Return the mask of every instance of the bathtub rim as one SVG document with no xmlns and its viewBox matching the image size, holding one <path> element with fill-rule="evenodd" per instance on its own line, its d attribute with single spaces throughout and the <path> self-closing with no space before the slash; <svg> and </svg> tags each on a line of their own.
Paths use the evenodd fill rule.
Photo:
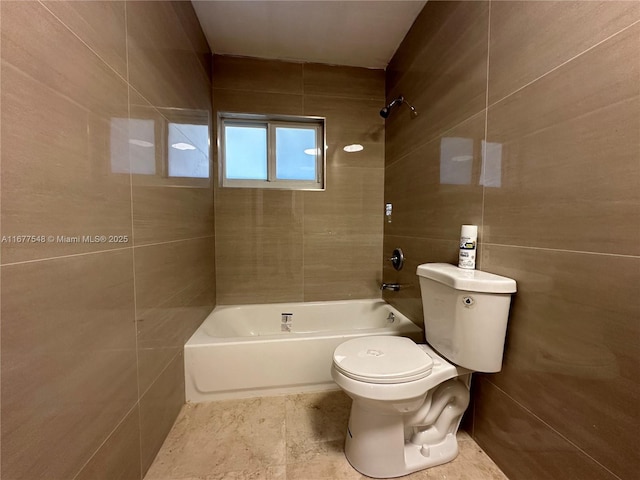
<svg viewBox="0 0 640 480">
<path fill-rule="evenodd" d="M 400 334 L 411 337 L 421 336 L 424 342 L 423 329 L 409 318 L 383 299 L 379 298 L 372 299 L 362 299 L 327 301 L 301 302 L 289 302 L 233 305 L 221 305 L 214 308 L 196 330 L 185 344 L 184 348 L 195 348 L 221 344 L 230 345 L 244 343 L 261 343 L 292 340 L 318 339 L 328 337 L 342 337 L 346 339 L 356 336 L 383 335 L 388 331 L 391 336 Z M 384 327 L 375 327 L 364 329 L 325 330 L 321 331 L 299 332 L 282 332 L 266 335 L 251 335 L 228 337 L 218 337 L 210 336 L 205 330 L 204 325 L 218 312 L 226 310 L 232 310 L 250 307 L 256 308 L 261 307 L 281 307 L 295 305 L 320 306 L 328 303 L 332 304 L 353 303 L 369 303 L 373 304 L 380 303 L 389 309 L 395 316 L 395 322 Z"/>
</svg>

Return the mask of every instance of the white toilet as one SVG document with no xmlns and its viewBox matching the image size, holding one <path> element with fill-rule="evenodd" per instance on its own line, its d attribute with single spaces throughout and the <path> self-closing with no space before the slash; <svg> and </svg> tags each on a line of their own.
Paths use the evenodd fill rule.
<svg viewBox="0 0 640 480">
<path fill-rule="evenodd" d="M 345 455 L 353 467 L 364 475 L 376 478 L 397 477 L 454 460 L 458 452 L 456 434 L 462 415 L 469 404 L 469 387 L 472 372 L 500 372 L 511 294 L 517 290 L 513 279 L 475 270 L 465 270 L 449 264 L 422 264 L 417 267 L 423 304 L 426 345 L 419 345 L 407 338 L 391 336 L 360 337 L 339 345 L 334 352 L 332 378 L 353 400 L 345 444 Z"/>
</svg>

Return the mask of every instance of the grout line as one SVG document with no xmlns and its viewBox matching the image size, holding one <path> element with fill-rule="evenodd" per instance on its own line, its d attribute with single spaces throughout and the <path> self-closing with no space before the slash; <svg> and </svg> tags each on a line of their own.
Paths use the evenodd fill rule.
<svg viewBox="0 0 640 480">
<path fill-rule="evenodd" d="M 132 267 L 133 285 L 134 307 L 134 327 L 136 355 L 137 389 L 138 400 L 140 396 L 138 345 L 138 341 L 137 332 L 138 328 L 137 319 L 137 295 L 136 286 L 135 239 L 133 195 L 133 178 L 131 160 L 131 149 L 127 148 L 128 161 L 129 165 L 130 197 L 131 240 L 132 244 Z M 125 47 L 126 63 L 127 79 L 129 75 L 129 58 L 127 5 L 125 1 Z M 128 84 L 127 95 L 128 101 L 127 105 L 128 109 L 128 118 L 131 119 L 131 103 L 130 88 Z"/>
<path fill-rule="evenodd" d="M 117 423 L 115 427 L 109 433 L 104 440 L 96 449 L 86 462 L 81 466 L 76 474 L 72 478 L 72 480 L 75 480 L 96 455 L 111 438 L 118 429 L 124 422 L 126 418 L 130 415 L 139 404 L 138 399 L 133 405 L 123 416 Z M 137 416 L 140 418 L 140 415 Z"/>
<path fill-rule="evenodd" d="M 329 93 L 305 93 L 303 85 L 302 93 L 298 93 L 285 91 L 265 90 L 247 88 L 229 87 L 215 87 L 214 85 L 213 90 L 217 90 L 223 92 L 233 92 L 233 91 L 245 93 L 269 94 L 298 96 L 303 96 L 329 98 L 334 98 L 348 100 L 352 100 L 361 102 L 366 101 L 374 102 L 378 104 L 385 99 L 381 100 L 372 96 L 359 96 L 344 95 Z"/>
<path fill-rule="evenodd" d="M 0 341 L 2 338 L 1 329 L 2 322 L 1 318 L 2 294 L 2 285 L 1 281 L 2 265 L 2 245 L 0 242 Z M 3 465 L 2 460 L 2 441 L 0 435 L 0 466 Z M 1 183 L 2 176 L 1 159 L 2 155 L 0 150 L 0 185 Z M 0 402 L 1 404 L 2 392 L 2 382 L 0 381 Z M 2 73 L 1 62 L 0 60 L 0 84 L 1 86 Z M 0 427 L 2 424 L 2 410 L 0 407 Z M 0 53 L 2 50 L 2 35 L 0 35 Z M 0 32 L 2 32 L 2 18 L 0 14 Z M 0 220 L 2 216 L 1 213 L 1 195 L 0 198 Z M 1 108 L 2 98 L 0 94 L 0 111 L 2 111 Z M 2 229 L 1 220 L 0 223 L 0 234 L 1 236 Z M 0 146 L 2 134 L 1 136 L 2 129 L 0 128 Z M 2 378 L 1 367 L 0 369 L 0 379 Z M 1 114 L 0 116 L 0 126 L 1 128 Z M 0 476 L 1 474 L 1 466 L 0 468 Z"/>
<path fill-rule="evenodd" d="M 126 68 L 126 79 L 116 70 L 89 45 L 66 24 L 53 12 L 48 7 L 42 3 L 42 0 L 38 0 L 39 3 L 87 48 L 103 63 L 116 74 L 118 78 L 125 82 L 128 87 L 131 88 L 151 106 L 157 113 L 168 121 L 170 120 L 151 102 L 135 88 L 129 84 L 129 44 L 128 39 L 126 1 L 125 4 L 125 46 Z M 65 96 L 60 92 L 53 90 L 56 93 L 75 104 L 86 110 L 88 110 L 86 106 L 78 104 L 75 100 Z M 200 70 L 204 73 L 206 78 L 208 77 L 204 69 L 200 66 Z M 40 82 L 39 80 L 31 77 L 24 72 L 23 73 L 36 81 Z M 186 134 L 185 137 L 189 138 Z M 180 132 L 184 135 L 184 132 Z"/>
<path fill-rule="evenodd" d="M 501 388 L 489 379 L 484 379 L 519 407 L 537 420 L 558 436 L 606 471 L 617 479 L 622 480 L 621 478 L 597 460 L 595 459 L 584 450 L 540 417 Z"/>
<path fill-rule="evenodd" d="M 491 29 L 491 12 L 492 2 L 489 0 L 488 9 L 487 34 L 487 48 L 486 71 L 485 105 L 484 143 L 481 147 L 481 171 L 480 175 L 483 182 L 486 182 L 485 170 L 486 166 L 488 135 L 488 114 L 490 67 L 490 51 Z M 484 228 L 485 200 L 486 188 L 483 184 L 482 187 L 481 218 L 481 224 L 480 228 L 484 240 Z M 478 268 L 483 268 L 484 250 L 480 250 L 481 254 L 478 263 Z"/>
<path fill-rule="evenodd" d="M 264 90 L 252 89 L 232 87 L 218 87 L 214 86 L 212 90 L 225 91 L 235 91 L 245 93 L 275 94 L 279 95 L 300 96 L 304 96 L 304 93 L 300 92 L 300 93 L 286 91 Z"/>
<path fill-rule="evenodd" d="M 134 248 L 132 246 L 109 249 L 86 252 L 55 256 L 22 261 L 12 262 L 2 264 L 2 266 L 13 266 L 17 265 L 48 261 L 73 257 L 77 257 L 98 254 L 114 252 L 122 251 Z"/>
<path fill-rule="evenodd" d="M 23 76 L 38 84 L 42 88 L 50 92 L 51 94 L 56 95 L 70 103 L 76 107 L 88 113 L 91 110 L 86 105 L 82 104 L 70 97 L 66 95 L 62 92 L 52 87 L 48 84 L 24 71 L 3 58 L 0 58 L 0 63 L 2 66 L 2 68 L 8 68 L 14 70 Z"/>
<path fill-rule="evenodd" d="M 522 245 L 514 245 L 488 242 L 484 242 L 481 246 L 489 246 L 533 250 L 553 252 L 590 255 L 612 257 L 635 259 L 640 259 L 640 255 L 616 254 L 617 253 L 598 252 L 579 250 L 559 249 L 555 248 L 541 247 Z M 415 240 L 422 240 L 440 242 L 456 242 L 456 240 L 411 235 L 393 234 L 388 234 L 384 236 L 386 237 L 405 238 Z"/>
<path fill-rule="evenodd" d="M 495 243 L 491 243 L 489 242 L 482 245 L 489 246 L 493 246 L 511 248 L 515 248 L 537 250 L 542 251 L 557 252 L 577 254 L 581 254 L 603 256 L 636 259 L 640 259 L 640 255 L 635 255 L 621 254 L 602 252 L 585 251 L 581 250 L 559 249 L 555 248 L 541 247 L 521 245 L 514 245 Z"/>
<path fill-rule="evenodd" d="M 130 195 L 131 232 L 132 250 L 132 267 L 133 283 L 134 315 L 133 321 L 135 345 L 136 365 L 136 372 L 137 404 L 139 407 L 140 397 L 140 365 L 138 343 L 138 311 L 137 302 L 135 249 L 134 224 L 134 208 L 133 203 L 134 199 L 133 188 L 133 180 L 131 156 L 131 150 L 128 145 L 127 151 L 129 167 Z M 128 29 L 129 25 L 128 10 L 128 4 L 125 0 L 124 7 L 125 20 L 124 24 L 125 30 L 125 61 L 127 81 L 127 105 L 129 124 L 130 129 L 131 117 L 131 86 L 129 82 L 129 40 Z M 138 476 L 141 480 L 143 476 L 142 469 L 142 416 L 139 411 L 138 420 L 138 444 L 139 448 L 138 463 Z"/>
<path fill-rule="evenodd" d="M 176 358 L 183 354 L 184 348 L 183 344 L 182 348 L 178 348 L 176 353 L 168 360 L 166 364 L 163 368 L 153 379 L 149 384 L 149 385 L 141 394 L 138 399 L 138 404 L 142 398 L 148 393 L 158 380 L 165 372 Z M 142 435 L 142 428 L 140 428 L 140 432 Z"/>
<path fill-rule="evenodd" d="M 52 11 L 41 1 L 43 0 L 38 0 L 38 3 L 44 8 L 55 18 L 87 48 L 97 57 L 111 70 L 122 80 L 128 83 L 126 79 L 123 78 L 121 74 L 117 71 L 77 34 Z M 125 8 L 125 33 L 126 31 L 126 6 Z"/>
<path fill-rule="evenodd" d="M 401 161 L 421 148 L 426 146 L 431 143 L 441 139 L 441 137 L 447 134 L 460 126 L 465 123 L 471 120 L 475 117 L 483 113 L 485 109 L 484 106 L 482 109 L 443 131 L 441 132 L 437 132 L 433 137 L 411 149 L 404 154 L 399 157 L 391 162 L 385 164 L 385 168 L 392 166 Z M 385 142 L 385 152 L 386 150 L 386 140 Z"/>
<path fill-rule="evenodd" d="M 565 61 L 543 74 L 525 84 L 488 106 L 488 108 L 494 106 L 528 87 L 529 86 L 554 72 L 576 59 L 586 54 L 597 47 L 622 33 L 640 23 L 640 19 L 636 21 L 595 44 L 578 54 Z"/>
<path fill-rule="evenodd" d="M 302 264 L 301 267 L 302 271 L 301 294 L 302 301 L 305 302 L 305 279 L 306 275 L 305 256 L 305 217 L 304 210 L 306 193 L 302 190 L 300 197 L 302 200 L 302 215 L 301 236 L 302 240 L 301 245 L 301 260 Z M 327 150 L 323 144 L 320 148 L 325 149 L 323 154 L 324 160 L 323 172 L 324 178 L 324 187 L 326 192 L 327 186 L 328 173 L 327 154 Z M 302 62 L 302 114 L 306 116 L 305 105 L 305 64 Z M 326 145 L 326 122 L 323 129 L 324 131 L 324 142 Z M 291 196 L 295 199 L 295 194 Z M 286 453 L 285 455 L 285 462 L 286 460 Z"/>
<path fill-rule="evenodd" d="M 129 246 L 125 247 L 85 252 L 41 258 L 36 259 L 13 262 L 2 264 L 0 266 L 10 266 L 40 262 L 45 261 L 49 261 L 66 258 L 98 254 L 120 251 L 136 248 L 142 248 L 152 246 L 164 245 L 174 243 L 184 242 L 208 238 L 214 238 L 216 235 L 206 235 L 208 236 L 192 237 L 183 239 L 173 240 L 162 242 L 157 242 L 148 244 L 144 244 L 136 246 Z"/>
<path fill-rule="evenodd" d="M 146 247 L 162 245 L 184 242 L 215 237 L 215 235 L 206 235 L 204 236 L 192 237 L 181 239 L 164 241 L 138 245 L 133 247 L 138 249 Z"/>
</svg>

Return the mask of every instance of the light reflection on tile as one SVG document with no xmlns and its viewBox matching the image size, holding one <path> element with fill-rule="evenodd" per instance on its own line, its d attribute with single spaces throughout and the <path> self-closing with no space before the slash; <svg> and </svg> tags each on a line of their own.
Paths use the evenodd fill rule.
<svg viewBox="0 0 640 480">
<path fill-rule="evenodd" d="M 236 58 L 216 57 L 215 63 L 220 82 L 214 81 L 214 108 L 220 111 L 321 116 L 327 118 L 327 190 L 316 192 L 265 191 L 253 189 L 216 188 L 217 299 L 222 304 L 379 297 L 375 279 L 380 276 L 380 267 L 375 248 L 381 244 L 382 189 L 384 146 L 384 124 L 378 114 L 383 98 L 381 80 L 383 71 Z M 354 143 L 363 144 L 364 151 L 348 154 L 342 147 Z M 346 250 L 356 252 L 336 267 L 335 256 Z M 248 74 L 255 67 L 255 79 Z M 362 84 L 363 92 L 355 88 Z"/>
<path fill-rule="evenodd" d="M 35 243 L 3 243 L 2 261 L 6 263 L 130 246 L 130 243 L 89 242 L 81 241 L 82 237 L 118 235 L 131 237 L 129 176 L 110 173 L 108 146 L 112 127 L 111 118 L 127 116 L 127 87 L 123 80 L 82 44 L 44 8 L 36 2 L 2 2 L 2 111 L 2 235 L 35 235 L 53 239 Z M 28 35 L 20 25 L 39 24 L 41 35 Z M 61 57 L 55 45 L 67 52 Z M 122 152 L 123 162 L 127 161 L 127 149 Z"/>
<path fill-rule="evenodd" d="M 395 161 L 420 145 L 484 109 L 486 101 L 487 61 L 487 46 L 489 1 L 472 2 L 428 2 L 416 20 L 387 68 L 386 83 L 387 103 L 401 94 L 415 107 L 419 115 L 412 118 L 406 105 L 396 109 L 385 122 L 386 163 Z"/>
<path fill-rule="evenodd" d="M 559 249 L 635 255 L 640 254 L 640 231 L 636 219 L 640 218 L 640 163 L 638 159 L 640 139 L 640 62 L 637 55 L 640 35 L 639 23 L 488 109 L 488 141 L 502 144 L 502 183 L 500 188 L 486 188 L 484 198 L 485 242 Z"/>
<path fill-rule="evenodd" d="M 385 195 L 384 202 L 393 204 L 391 223 L 385 223 L 385 235 L 396 235 L 446 240 L 457 239 L 460 233 L 460 225 L 465 224 L 479 225 L 482 223 L 483 189 L 480 183 L 482 141 L 484 134 L 485 117 L 484 112 L 473 117 L 418 148 L 401 159 L 387 166 L 385 170 Z"/>
<path fill-rule="evenodd" d="M 127 18 L 129 82 L 137 90 L 156 108 L 183 108 L 207 110 L 211 104 L 211 99 L 209 75 L 204 69 L 199 55 L 194 52 L 192 42 L 176 20 L 176 14 L 172 2 L 143 2 L 127 2 Z"/>
</svg>

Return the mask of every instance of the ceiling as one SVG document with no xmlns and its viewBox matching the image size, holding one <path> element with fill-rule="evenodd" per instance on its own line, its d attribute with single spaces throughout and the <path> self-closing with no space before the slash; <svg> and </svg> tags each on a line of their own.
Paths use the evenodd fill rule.
<svg viewBox="0 0 640 480">
<path fill-rule="evenodd" d="M 213 53 L 295 61 L 302 61 L 373 68 L 385 68 L 417 16 L 426 2 L 397 0 L 385 1 L 368 1 L 298 0 L 291 1 L 269 0 L 192 0 L 195 10 Z"/>
</svg>

